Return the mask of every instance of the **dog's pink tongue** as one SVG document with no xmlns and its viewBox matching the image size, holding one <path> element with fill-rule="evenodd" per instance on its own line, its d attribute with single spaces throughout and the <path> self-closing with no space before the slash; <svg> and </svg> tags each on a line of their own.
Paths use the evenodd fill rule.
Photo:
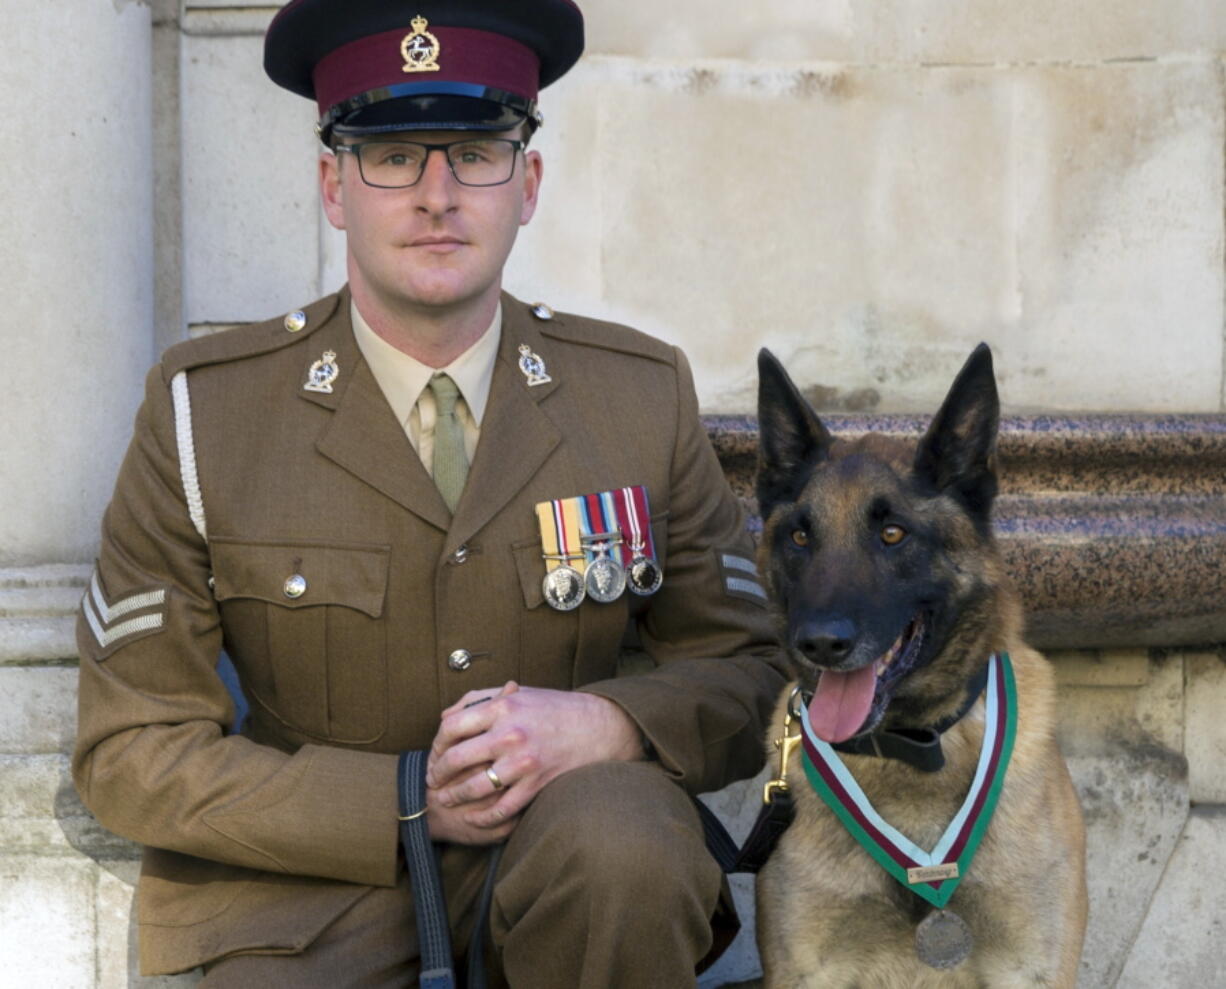
<svg viewBox="0 0 1226 989">
<path fill-rule="evenodd" d="M 850 673 L 822 672 L 808 710 L 810 722 L 818 737 L 829 743 L 841 742 L 853 736 L 864 723 L 869 714 L 874 696 L 876 683 L 875 664 L 870 664 L 861 669 Z"/>
</svg>

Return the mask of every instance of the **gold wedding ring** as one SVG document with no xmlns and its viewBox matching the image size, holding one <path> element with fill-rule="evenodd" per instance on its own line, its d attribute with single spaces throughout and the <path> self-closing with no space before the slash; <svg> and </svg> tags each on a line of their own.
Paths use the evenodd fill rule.
<svg viewBox="0 0 1226 989">
<path fill-rule="evenodd" d="M 505 786 L 492 767 L 487 767 L 484 772 L 496 791 L 497 790 L 501 789 Z"/>
</svg>

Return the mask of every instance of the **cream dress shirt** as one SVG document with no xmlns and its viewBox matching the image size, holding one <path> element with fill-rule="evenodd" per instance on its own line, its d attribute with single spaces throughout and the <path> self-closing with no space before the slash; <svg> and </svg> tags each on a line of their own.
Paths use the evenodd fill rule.
<svg viewBox="0 0 1226 989">
<path fill-rule="evenodd" d="M 455 410 L 463 428 L 467 458 L 472 462 L 480 435 L 480 429 L 487 403 L 501 336 L 501 303 L 497 306 L 491 325 L 472 346 L 444 368 L 432 368 L 397 349 L 375 333 L 351 301 L 351 316 L 357 345 L 427 472 L 433 476 L 433 458 L 436 404 L 428 385 L 432 375 L 445 372 L 453 379 L 461 393 Z"/>
</svg>

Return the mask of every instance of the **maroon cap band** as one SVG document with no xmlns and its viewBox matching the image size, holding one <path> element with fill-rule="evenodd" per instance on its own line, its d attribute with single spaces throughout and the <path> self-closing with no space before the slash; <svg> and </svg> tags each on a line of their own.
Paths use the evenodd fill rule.
<svg viewBox="0 0 1226 989">
<path fill-rule="evenodd" d="M 335 105 L 362 93 L 410 82 L 418 84 L 463 82 L 508 92 L 532 102 L 538 96 L 540 61 L 532 49 L 506 36 L 476 29 L 430 25 L 426 30 L 438 40 L 437 71 L 405 72 L 401 43 L 414 29 L 408 27 L 365 37 L 342 46 L 320 59 L 313 71 L 314 90 L 321 118 Z"/>
</svg>

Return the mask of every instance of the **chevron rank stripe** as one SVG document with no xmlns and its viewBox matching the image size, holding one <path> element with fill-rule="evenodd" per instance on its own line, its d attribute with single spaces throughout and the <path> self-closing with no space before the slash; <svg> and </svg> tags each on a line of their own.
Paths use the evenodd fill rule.
<svg viewBox="0 0 1226 989">
<path fill-rule="evenodd" d="M 899 883 L 937 908 L 943 908 L 967 873 L 996 808 L 1016 736 L 1017 701 L 1014 676 L 1009 656 L 1003 653 L 990 657 L 984 735 L 974 779 L 961 807 L 931 852 L 922 850 L 880 816 L 836 752 L 813 731 L 805 708 L 800 709 L 803 747 L 802 765 L 810 784 L 866 852 Z"/>
<path fill-rule="evenodd" d="M 112 601 L 105 596 L 95 569 L 81 607 L 87 624 L 99 648 L 106 651 L 121 641 L 139 634 L 158 630 L 165 626 L 167 593 L 164 587 L 144 588 Z"/>
<path fill-rule="evenodd" d="M 760 581 L 756 565 L 753 560 L 733 552 L 721 550 L 718 555 L 725 591 L 732 596 L 747 598 L 761 604 L 765 604 L 769 598 Z"/>
</svg>

